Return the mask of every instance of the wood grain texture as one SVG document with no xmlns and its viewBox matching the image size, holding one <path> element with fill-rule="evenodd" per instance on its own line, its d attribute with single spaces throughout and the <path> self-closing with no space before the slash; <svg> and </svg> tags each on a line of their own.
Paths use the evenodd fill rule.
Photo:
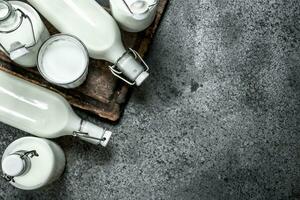
<svg viewBox="0 0 300 200">
<path fill-rule="evenodd" d="M 0 70 L 7 72 L 18 77 L 54 91 L 62 95 L 69 101 L 72 106 L 91 112 L 102 118 L 112 121 L 117 121 L 120 117 L 129 94 L 130 87 L 125 83 L 114 77 L 108 68 L 109 63 L 103 61 L 90 59 L 89 73 L 87 79 L 83 85 L 74 89 L 66 89 L 58 87 L 47 82 L 41 77 L 36 68 L 23 68 L 15 64 L 6 56 L 0 51 Z M 123 32 L 122 37 L 126 47 L 130 47 L 138 51 L 143 58 L 147 52 L 165 9 L 168 2 L 168 0 L 160 0 L 156 17 L 152 25 L 145 31 L 138 33 L 131 33 Z M 58 33 L 44 18 L 45 23 L 51 34 Z"/>
</svg>

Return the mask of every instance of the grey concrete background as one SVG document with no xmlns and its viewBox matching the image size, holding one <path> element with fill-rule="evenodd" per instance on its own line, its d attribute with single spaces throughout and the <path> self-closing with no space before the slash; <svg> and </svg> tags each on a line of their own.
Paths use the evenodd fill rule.
<svg viewBox="0 0 300 200">
<path fill-rule="evenodd" d="M 61 179 L 48 187 L 37 191 L 26 192 L 15 189 L 1 180 L 0 197 L 4 199 L 87 199 L 134 199 L 207 200 L 284 199 L 295 200 L 300 198 L 300 48 L 300 0 L 172 0 L 150 50 L 147 61 L 151 67 L 151 77 L 142 87 L 135 90 L 122 119 L 118 125 L 109 125 L 85 113 L 76 110 L 81 116 L 113 130 L 114 135 L 107 149 L 90 145 L 72 138 L 64 138 L 56 140 L 65 150 L 68 162 L 66 171 Z M 3 152 L 6 146 L 15 139 L 24 136 L 22 132 L 1 124 L 0 152 Z"/>
</svg>

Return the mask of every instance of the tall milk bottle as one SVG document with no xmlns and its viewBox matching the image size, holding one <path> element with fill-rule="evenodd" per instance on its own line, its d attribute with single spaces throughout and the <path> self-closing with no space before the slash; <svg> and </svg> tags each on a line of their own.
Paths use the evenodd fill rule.
<svg viewBox="0 0 300 200">
<path fill-rule="evenodd" d="M 148 67 L 138 54 L 137 52 L 131 49 L 127 51 L 124 47 L 121 40 L 121 34 L 118 26 L 114 19 L 94 0 L 26 0 L 34 7 L 53 25 L 62 33 L 69 34 L 76 36 L 84 43 L 88 50 L 90 57 L 97 59 L 102 59 L 114 63 L 110 68 L 113 74 L 129 84 L 133 85 L 135 84 L 139 86 L 149 76 Z"/>
<path fill-rule="evenodd" d="M 33 137 L 24 137 L 15 141 L 8 146 L 3 154 L 1 163 L 3 176 L 10 184 L 17 188 L 24 190 L 32 190 L 40 188 L 53 182 L 59 178 L 64 171 L 66 162 L 64 153 L 62 149 L 55 143 L 51 141 L 45 139 Z"/>
<path fill-rule="evenodd" d="M 72 135 L 91 143 L 106 146 L 110 138 L 112 133 L 80 118 L 76 115 L 67 101 L 61 96 L 49 90 L 33 84 L 2 71 L 0 71 L 0 121 L 9 125 L 34 135 L 45 138 L 54 138 L 66 135 Z"/>
<path fill-rule="evenodd" d="M 46 28 L 37 12 L 29 5 L 23 2 L 17 1 L 6 1 L 0 0 L 0 49 L 12 60 L 16 63 L 22 66 L 27 67 L 33 67 L 37 65 L 37 57 L 38 51 L 42 44 L 49 36 L 48 30 Z"/>
</svg>

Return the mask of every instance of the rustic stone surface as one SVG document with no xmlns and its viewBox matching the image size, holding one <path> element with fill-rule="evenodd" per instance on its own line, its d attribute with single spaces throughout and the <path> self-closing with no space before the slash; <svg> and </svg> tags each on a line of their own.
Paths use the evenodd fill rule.
<svg viewBox="0 0 300 200">
<path fill-rule="evenodd" d="M 168 8 L 152 44 L 146 60 L 152 67 L 152 74 L 142 87 L 134 90 L 123 116 L 118 124 L 111 126 L 85 112 L 75 109 L 79 115 L 113 131 L 113 137 L 107 148 L 101 148 L 67 137 L 56 140 L 63 148 L 67 157 L 67 168 L 60 180 L 41 190 L 28 192 L 15 189 L 3 181 L 0 181 L 0 199 L 9 200 L 153 200 L 300 200 L 300 52 L 300 0 L 171 0 Z M 15 139 L 22 137 L 24 133 L 8 126 L 0 124 L 0 153 Z"/>
</svg>

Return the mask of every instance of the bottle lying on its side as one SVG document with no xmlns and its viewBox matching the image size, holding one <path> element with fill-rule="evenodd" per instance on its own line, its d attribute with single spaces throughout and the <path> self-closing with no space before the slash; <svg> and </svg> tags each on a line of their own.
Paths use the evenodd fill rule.
<svg viewBox="0 0 300 200">
<path fill-rule="evenodd" d="M 101 144 L 102 146 L 106 146 L 110 138 L 112 133 L 87 121 L 83 120 L 76 115 L 67 101 L 61 96 L 49 90 L 33 84 L 2 71 L 0 71 L 0 121 L 24 131 L 37 136 L 47 138 L 54 138 L 66 135 L 72 135 L 80 138 L 81 139 L 94 144 Z"/>
</svg>

